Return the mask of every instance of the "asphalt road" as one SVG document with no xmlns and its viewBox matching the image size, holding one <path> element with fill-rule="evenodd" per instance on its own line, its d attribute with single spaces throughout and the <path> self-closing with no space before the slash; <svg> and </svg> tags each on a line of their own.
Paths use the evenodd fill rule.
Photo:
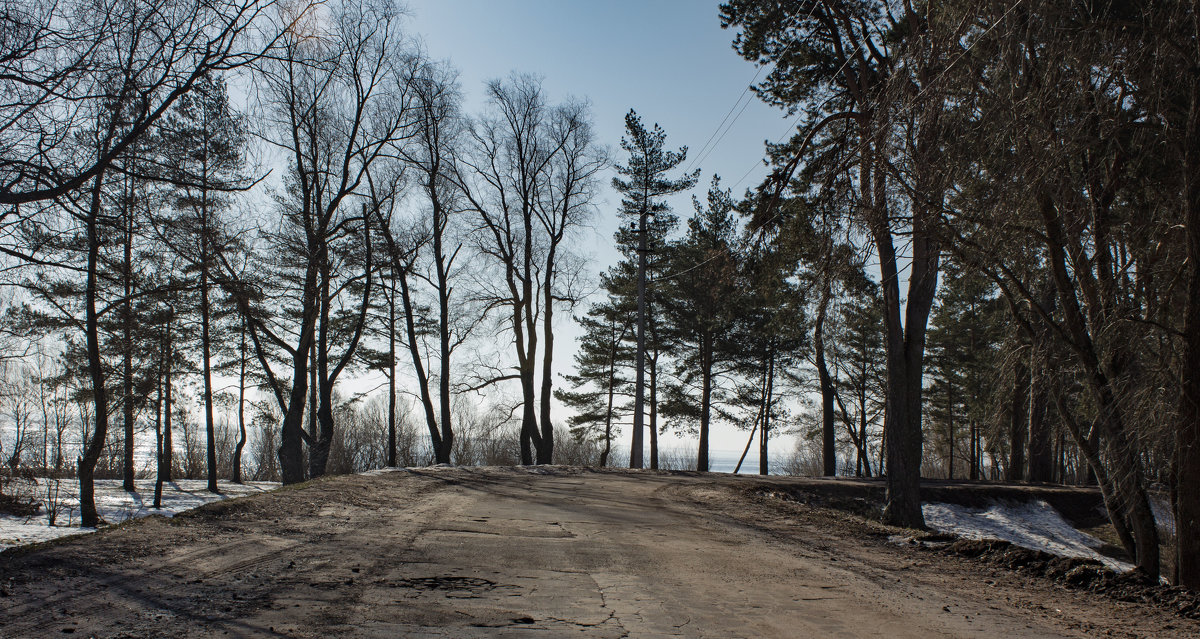
<svg viewBox="0 0 1200 639">
<path fill-rule="evenodd" d="M 0 559 L 0 637 L 68 636 L 507 637 L 983 637 L 1200 636 L 1200 626 L 1148 607 L 1114 602 L 989 568 L 966 560 L 898 547 L 887 542 L 887 532 L 847 516 L 814 509 L 781 508 L 747 490 L 759 480 L 718 475 L 600 472 L 552 467 L 548 469 L 423 469 L 327 479 L 273 493 L 222 502 L 174 520 L 152 518 Z"/>
</svg>

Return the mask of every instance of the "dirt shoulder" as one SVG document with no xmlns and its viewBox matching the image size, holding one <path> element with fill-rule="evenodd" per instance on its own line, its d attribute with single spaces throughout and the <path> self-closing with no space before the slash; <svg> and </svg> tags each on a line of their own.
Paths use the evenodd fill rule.
<svg viewBox="0 0 1200 639">
<path fill-rule="evenodd" d="M 216 636 L 508 637 L 577 635 L 600 637 L 915 637 L 1010 636 L 1019 637 L 1200 637 L 1200 625 L 1160 608 L 1073 590 L 987 562 L 897 546 L 886 541 L 894 532 L 847 513 L 762 496 L 762 480 L 723 475 L 551 469 L 428 469 L 326 479 L 272 493 L 217 503 L 171 520 L 151 518 L 31 550 L 0 555 L 0 636 Z"/>
</svg>

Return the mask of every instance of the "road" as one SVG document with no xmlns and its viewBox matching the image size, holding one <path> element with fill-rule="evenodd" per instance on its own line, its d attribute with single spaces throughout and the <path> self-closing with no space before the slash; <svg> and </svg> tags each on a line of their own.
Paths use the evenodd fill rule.
<svg viewBox="0 0 1200 639">
<path fill-rule="evenodd" d="M 263 495 L 222 502 L 174 519 L 150 518 L 0 559 L 0 636 L 204 637 L 790 637 L 1089 637 L 1104 633 L 1129 637 L 1200 636 L 1200 625 L 1148 607 L 1111 601 L 963 559 L 891 545 L 886 530 L 841 513 L 774 503 L 751 490 L 760 480 L 719 475 L 592 471 L 554 467 L 546 469 L 421 469 L 325 479 Z"/>
</svg>

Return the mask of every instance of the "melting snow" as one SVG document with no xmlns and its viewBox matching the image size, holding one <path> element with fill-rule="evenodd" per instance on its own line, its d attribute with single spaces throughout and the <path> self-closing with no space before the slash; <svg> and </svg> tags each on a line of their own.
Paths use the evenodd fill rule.
<svg viewBox="0 0 1200 639">
<path fill-rule="evenodd" d="M 1123 571 L 1131 570 L 1134 565 L 1099 554 L 1095 549 L 1103 545 L 1101 541 L 1076 529 L 1062 517 L 1059 512 L 1043 500 L 1022 504 L 997 502 L 984 509 L 973 508 L 943 503 L 925 503 L 922 508 L 926 524 L 935 530 L 970 539 L 997 539 L 1007 541 L 1022 547 L 1062 556 L 1097 559 L 1114 570 Z"/>
<path fill-rule="evenodd" d="M 207 480 L 181 480 L 164 484 L 161 509 L 153 509 L 154 479 L 136 481 L 137 492 L 129 493 L 121 489 L 121 480 L 95 480 L 95 501 L 100 518 L 112 525 L 131 518 L 156 514 L 170 517 L 210 502 L 262 492 L 278 487 L 276 482 L 250 482 L 243 484 L 219 482 L 220 494 L 213 494 L 206 491 Z M 0 514 L 0 550 L 19 545 L 46 541 L 69 535 L 94 532 L 95 528 L 80 528 L 79 520 L 78 481 L 73 479 L 58 480 L 58 510 L 56 525 L 50 526 L 49 514 L 45 505 L 36 516 L 22 517 Z M 48 494 L 53 495 L 56 480 L 39 479 L 36 491 L 39 499 L 46 500 Z"/>
</svg>

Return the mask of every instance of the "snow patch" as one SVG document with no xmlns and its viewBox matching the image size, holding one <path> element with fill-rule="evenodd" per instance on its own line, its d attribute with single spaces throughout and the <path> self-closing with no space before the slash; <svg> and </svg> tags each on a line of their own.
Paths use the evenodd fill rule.
<svg viewBox="0 0 1200 639">
<path fill-rule="evenodd" d="M 1101 541 L 1076 529 L 1045 501 L 1039 500 L 1027 503 L 995 502 L 986 508 L 980 509 L 944 503 L 928 503 L 921 505 L 926 525 L 938 531 L 969 539 L 1000 539 L 1028 549 L 1042 551 L 1061 556 L 1095 559 L 1117 571 L 1130 571 L 1134 565 L 1104 556 L 1095 550 L 1103 545 Z"/>
<path fill-rule="evenodd" d="M 101 519 L 112 525 L 133 518 L 154 515 L 172 516 L 211 502 L 268 491 L 278 487 L 276 482 L 219 483 L 220 494 L 208 493 L 206 480 L 180 480 L 164 484 L 161 509 L 153 509 L 154 479 L 136 481 L 137 492 L 124 492 L 121 480 L 98 480 L 94 482 L 96 508 Z M 74 479 L 53 480 L 49 479 L 37 479 L 37 499 L 46 500 L 48 495 L 53 496 L 57 484 L 58 510 L 55 525 L 50 526 L 48 509 L 45 505 L 37 515 L 26 517 L 0 515 L 0 551 L 15 546 L 47 541 L 64 536 L 94 532 L 95 528 L 81 528 L 79 524 L 79 494 L 78 481 Z"/>
</svg>

